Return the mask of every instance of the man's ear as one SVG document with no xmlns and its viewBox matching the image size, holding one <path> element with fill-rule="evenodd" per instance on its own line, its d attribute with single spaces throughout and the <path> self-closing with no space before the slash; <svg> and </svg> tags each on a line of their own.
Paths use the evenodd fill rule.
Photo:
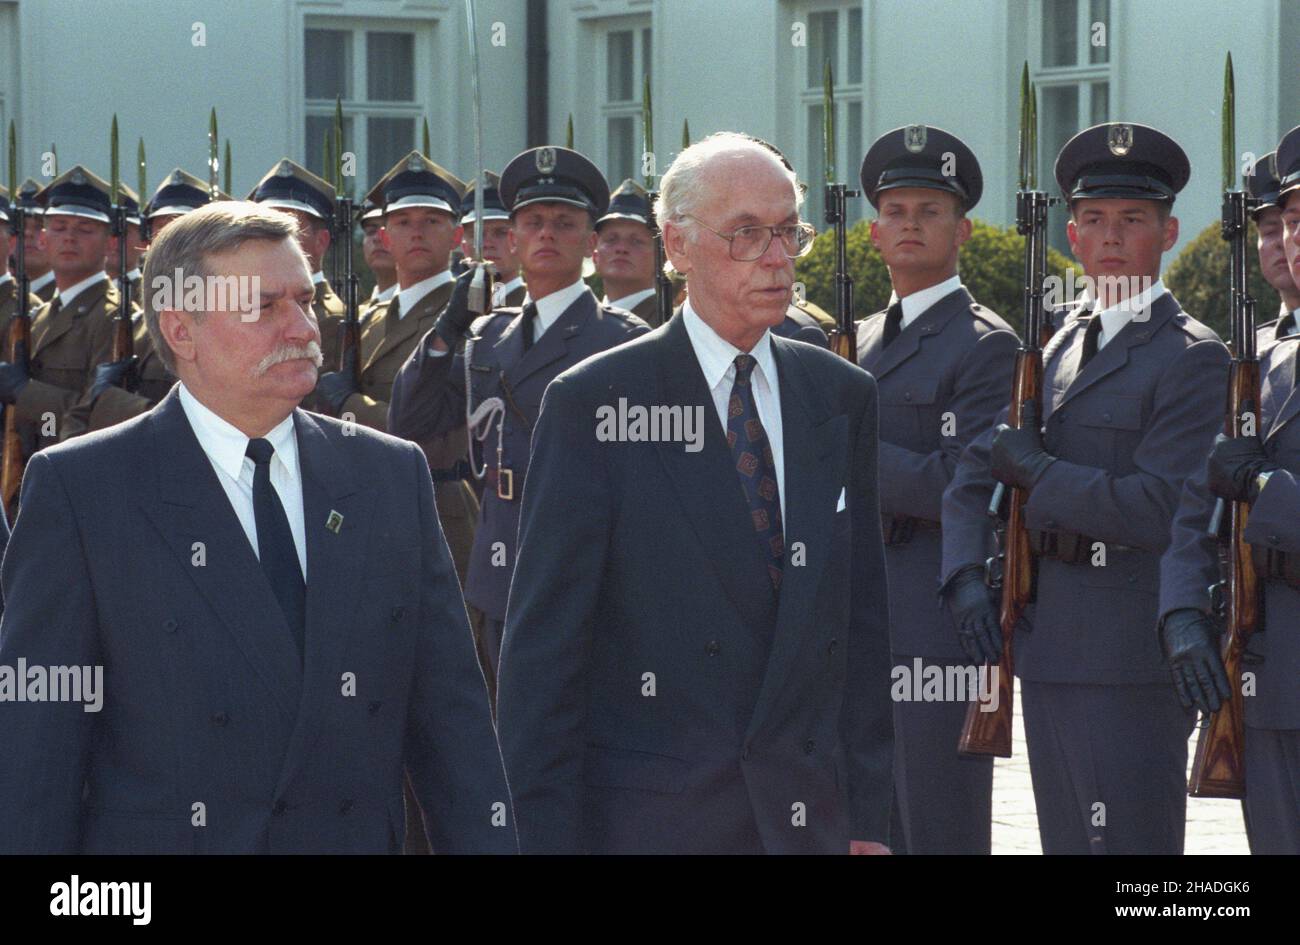
<svg viewBox="0 0 1300 945">
<path fill-rule="evenodd" d="M 159 329 L 176 362 L 193 362 L 197 358 L 192 330 L 193 319 L 191 314 L 180 310 L 164 309 L 159 312 Z"/>
<path fill-rule="evenodd" d="M 663 239 L 665 254 L 675 270 L 685 276 L 691 269 L 686 248 L 689 235 L 686 229 L 678 224 L 667 220 L 662 226 Z"/>
<path fill-rule="evenodd" d="M 1180 229 L 1178 218 L 1171 214 L 1167 219 L 1165 223 L 1165 231 L 1164 236 L 1163 251 L 1167 252 L 1172 248 L 1177 241 Z"/>
<path fill-rule="evenodd" d="M 964 215 L 959 218 L 956 234 L 956 244 L 959 249 L 962 246 L 970 239 L 973 228 L 973 223 L 969 217 Z"/>
<path fill-rule="evenodd" d="M 1072 217 L 1067 223 L 1067 238 L 1072 252 L 1076 259 L 1080 258 L 1077 246 L 1078 242 L 1078 228 L 1075 220 Z"/>
</svg>

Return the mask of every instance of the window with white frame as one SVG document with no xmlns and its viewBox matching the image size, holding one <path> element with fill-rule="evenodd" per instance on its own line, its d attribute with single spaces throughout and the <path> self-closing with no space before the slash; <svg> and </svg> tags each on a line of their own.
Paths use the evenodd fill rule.
<svg viewBox="0 0 1300 945">
<path fill-rule="evenodd" d="M 864 80 L 863 11 L 860 5 L 831 8 L 811 8 L 802 12 L 799 17 L 806 25 L 806 44 L 795 48 L 799 59 L 796 65 L 799 80 L 803 154 L 796 167 L 800 177 L 809 186 L 802 216 L 820 229 L 824 228 L 824 185 L 826 181 L 824 134 L 824 65 L 829 57 L 832 66 L 835 140 L 834 167 L 836 182 L 849 183 L 850 189 L 857 190 L 857 171 L 865 151 L 863 99 Z M 848 203 L 848 223 L 852 226 L 862 215 L 864 202 L 851 199 Z"/>
<path fill-rule="evenodd" d="M 1110 0 L 1038 0 L 1034 5 L 1037 23 L 1031 17 L 1031 49 L 1037 49 L 1033 80 L 1036 86 L 1039 123 L 1039 150 L 1040 186 L 1050 190 L 1053 186 L 1052 168 L 1062 146 L 1080 130 L 1110 120 L 1110 93 L 1113 64 L 1110 45 Z M 1068 208 L 1053 207 L 1049 214 L 1049 243 L 1067 254 L 1069 250 L 1065 230 Z"/>
<path fill-rule="evenodd" d="M 304 153 L 308 169 L 324 177 L 325 139 L 332 133 L 336 96 L 342 97 L 344 149 L 357 156 L 356 178 L 345 183 L 361 182 L 353 193 L 356 197 L 412 149 L 420 147 L 419 137 L 420 118 L 426 114 L 424 97 L 416 92 L 430 84 L 422 79 L 420 49 L 427 39 L 426 27 L 411 29 L 307 25 L 304 36 L 304 85 L 306 101 Z"/>
<path fill-rule="evenodd" d="M 599 100 L 599 118 L 603 150 L 600 160 L 604 172 L 613 189 L 626 178 L 641 180 L 641 157 L 643 148 L 642 109 L 642 95 L 645 77 L 649 76 L 652 57 L 652 32 L 647 20 L 624 20 L 614 22 L 602 30 L 603 35 L 598 47 L 603 60 L 596 74 L 603 83 Z"/>
</svg>

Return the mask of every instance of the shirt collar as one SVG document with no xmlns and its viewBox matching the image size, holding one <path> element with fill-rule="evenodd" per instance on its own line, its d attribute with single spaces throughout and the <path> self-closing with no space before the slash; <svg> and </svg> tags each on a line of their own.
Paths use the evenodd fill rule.
<svg viewBox="0 0 1300 945">
<path fill-rule="evenodd" d="M 133 282 L 139 280 L 142 275 L 141 269 L 137 267 L 129 271 L 127 275 L 128 280 Z"/>
<path fill-rule="evenodd" d="M 905 327 L 943 298 L 962 287 L 960 275 L 955 275 L 946 280 L 910 294 L 902 299 L 902 326 Z M 896 293 L 891 293 L 890 306 L 900 301 Z"/>
<path fill-rule="evenodd" d="M 1140 312 L 1147 311 L 1168 290 L 1164 287 L 1162 279 L 1158 278 L 1151 286 L 1142 292 L 1095 314 L 1101 318 L 1102 331 L 1107 342 Z M 1088 307 L 1095 307 L 1096 302 L 1089 293 L 1086 297 Z"/>
<path fill-rule="evenodd" d="M 499 297 L 503 299 L 516 289 L 522 286 L 524 282 L 522 275 L 518 275 L 505 283 L 499 283 L 496 287 L 496 292 Z"/>
<path fill-rule="evenodd" d="M 318 285 L 325 281 L 325 276 L 322 270 L 318 270 L 312 274 L 312 279 L 313 285 Z"/>
<path fill-rule="evenodd" d="M 442 285 L 454 281 L 450 270 L 444 269 L 438 273 L 396 293 L 399 306 L 398 313 L 401 318 L 408 312 L 413 310 L 422 299 Z"/>
<path fill-rule="evenodd" d="M 7 282 L 15 280 L 12 274 L 6 272 L 0 276 L 0 285 L 6 284 Z"/>
<path fill-rule="evenodd" d="M 100 271 L 72 286 L 66 291 L 59 290 L 55 292 L 60 301 L 61 307 L 65 308 L 71 305 L 80 294 L 89 288 L 108 278 L 106 272 Z"/>
<path fill-rule="evenodd" d="M 694 309 L 688 296 L 683 306 L 683 322 L 710 390 L 714 389 L 734 366 L 735 358 L 744 352 L 717 334 Z M 757 361 L 757 368 L 767 380 L 775 375 L 775 364 L 771 349 L 771 332 L 767 330 L 749 353 Z"/>
<path fill-rule="evenodd" d="M 651 287 L 611 301 L 606 295 L 605 304 L 609 305 L 629 311 L 646 299 L 652 296 L 655 292 L 655 287 Z"/>
<path fill-rule="evenodd" d="M 588 290 L 586 283 L 580 278 L 576 282 L 567 287 L 547 295 L 540 299 L 533 300 L 530 295 L 526 296 L 524 304 L 533 303 L 537 308 L 535 337 L 538 338 L 559 318 L 562 313 Z"/>
<path fill-rule="evenodd" d="M 250 438 L 195 398 L 182 381 L 179 392 L 180 402 L 194 433 L 205 453 L 213 463 L 233 479 L 238 479 L 242 471 Z M 278 459 L 291 478 L 297 480 L 299 476 L 298 450 L 293 428 L 293 417 L 291 413 L 265 436 L 275 450 L 273 462 Z"/>
<path fill-rule="evenodd" d="M 42 290 L 55 279 L 54 274 L 52 270 L 34 280 L 29 283 L 29 291 L 34 294 Z"/>
<path fill-rule="evenodd" d="M 381 303 L 389 301 L 397 291 L 397 283 L 394 283 L 387 288 L 381 291 L 376 286 L 372 291 L 371 301 Z"/>
</svg>

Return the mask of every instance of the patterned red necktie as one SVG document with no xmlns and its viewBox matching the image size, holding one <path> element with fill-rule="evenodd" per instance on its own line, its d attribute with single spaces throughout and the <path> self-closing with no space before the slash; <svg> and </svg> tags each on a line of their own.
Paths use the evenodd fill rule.
<svg viewBox="0 0 1300 945">
<path fill-rule="evenodd" d="M 728 406 L 727 439 L 750 512 L 755 533 L 774 588 L 779 591 L 783 572 L 784 542 L 780 498 L 771 446 L 757 411 L 751 381 L 752 372 L 756 362 L 752 355 L 742 354 L 735 358 L 736 374 Z"/>
</svg>

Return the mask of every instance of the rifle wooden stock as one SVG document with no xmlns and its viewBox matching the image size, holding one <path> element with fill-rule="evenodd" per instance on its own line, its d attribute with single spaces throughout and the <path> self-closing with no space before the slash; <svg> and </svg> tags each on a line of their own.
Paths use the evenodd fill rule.
<svg viewBox="0 0 1300 945">
<path fill-rule="evenodd" d="M 14 405 L 9 405 L 4 411 L 4 426 L 2 456 L 0 460 L 0 494 L 8 521 L 12 526 L 17 514 L 19 494 L 26 461 L 24 441 Z M 30 351 L 30 317 L 25 313 L 25 297 L 18 300 L 18 309 L 8 325 L 5 349 L 5 358 L 12 363 L 18 355 Z M 26 292 L 26 279 L 21 279 L 19 289 Z"/>
<path fill-rule="evenodd" d="M 1244 700 L 1241 687 L 1241 660 L 1250 637 L 1259 625 L 1259 585 L 1250 546 L 1244 539 L 1249 509 L 1246 503 L 1232 502 L 1228 532 L 1228 569 L 1223 586 L 1225 591 L 1226 625 L 1222 648 L 1223 663 L 1230 687 L 1230 698 L 1204 723 L 1199 735 L 1188 786 L 1189 794 L 1196 797 L 1244 798 L 1246 789 L 1244 754 Z M 1234 358 L 1231 369 L 1226 434 L 1240 437 L 1243 420 L 1250 415 L 1258 425 L 1257 405 L 1260 399 L 1260 376 L 1258 360 Z"/>
</svg>

